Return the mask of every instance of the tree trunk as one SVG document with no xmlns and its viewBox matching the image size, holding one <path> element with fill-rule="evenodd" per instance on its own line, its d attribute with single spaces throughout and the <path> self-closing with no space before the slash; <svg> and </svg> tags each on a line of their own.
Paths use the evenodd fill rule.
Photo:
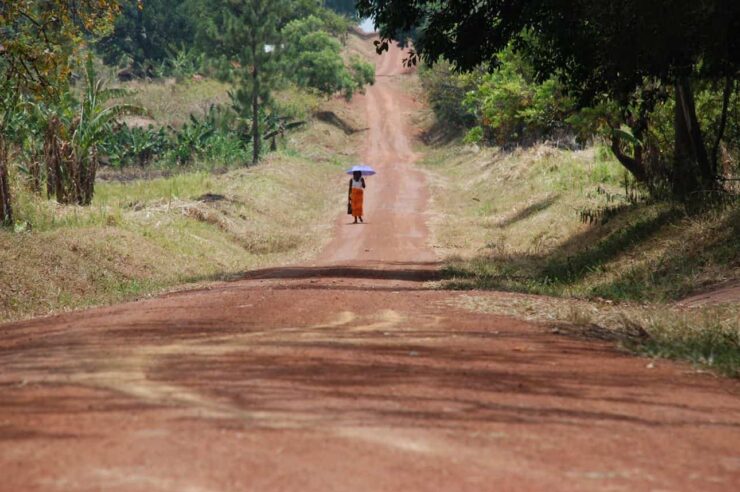
<svg viewBox="0 0 740 492">
<path fill-rule="evenodd" d="M 618 127 L 610 125 L 612 129 L 611 144 L 611 149 L 615 156 L 624 167 L 631 173 L 635 180 L 641 183 L 649 184 L 649 175 L 643 159 L 643 137 L 647 133 L 648 123 L 647 115 L 644 111 L 637 114 L 629 114 L 625 115 L 625 122 L 630 128 L 635 139 L 637 140 L 638 144 L 633 144 L 634 152 L 632 157 L 624 153 L 620 144 L 621 138 L 617 131 Z"/>
<path fill-rule="evenodd" d="M 32 191 L 36 194 L 41 194 L 41 175 L 40 164 L 39 159 L 34 154 L 31 161 L 29 165 L 29 169 L 31 177 L 31 185 Z"/>
<path fill-rule="evenodd" d="M 65 203 L 62 169 L 62 159 L 63 151 L 59 142 L 60 120 L 54 115 L 49 121 L 44 138 L 44 157 L 46 169 L 47 185 L 47 198 L 51 199 L 55 195 L 58 203 Z"/>
<path fill-rule="evenodd" d="M 9 182 L 7 156 L 8 156 L 8 150 L 4 139 L 2 133 L 0 133 L 0 224 L 5 226 L 12 225 L 13 221 L 13 212 L 12 208 Z"/>
<path fill-rule="evenodd" d="M 702 189 L 708 189 L 712 187 L 714 178 L 702 136 L 696 112 L 693 94 L 688 77 L 679 77 L 675 83 L 676 97 L 674 120 L 675 137 L 674 148 L 675 166 L 673 180 L 673 191 L 678 197 L 685 198 Z"/>
<path fill-rule="evenodd" d="M 619 161 L 633 176 L 639 183 L 648 183 L 648 177 L 642 158 L 642 149 L 636 145 L 634 157 L 630 157 L 622 152 L 618 136 L 612 136 L 611 149 L 615 156 Z"/>
<path fill-rule="evenodd" d="M 734 81 L 729 75 L 726 79 L 723 95 L 723 102 L 720 120 L 714 145 L 712 149 L 711 162 L 711 169 L 714 176 L 718 176 L 718 158 L 721 141 L 722 141 L 726 127 L 727 122 L 730 98 L 733 91 Z"/>
<path fill-rule="evenodd" d="M 84 206 L 89 206 L 92 202 L 94 196 L 95 182 L 98 166 L 98 159 L 97 150 L 93 148 L 93 151 L 87 156 L 88 160 L 87 164 L 84 168 L 84 178 L 81 184 L 82 194 L 80 201 L 80 204 Z"/>
<path fill-rule="evenodd" d="M 145 38 L 143 22 L 143 12 L 144 6 L 141 0 L 136 0 L 137 17 L 136 18 L 136 30 L 137 48 L 134 49 L 133 64 L 136 71 L 139 76 L 144 76 L 144 62 L 147 56 L 144 46 L 144 42 Z"/>
<path fill-rule="evenodd" d="M 253 156 L 252 163 L 253 165 L 258 163 L 260 155 L 260 149 L 259 118 L 259 78 L 256 53 L 256 48 L 252 51 L 255 53 L 254 60 L 254 64 L 252 72 L 253 83 L 252 92 L 252 126 L 253 148 Z"/>
</svg>

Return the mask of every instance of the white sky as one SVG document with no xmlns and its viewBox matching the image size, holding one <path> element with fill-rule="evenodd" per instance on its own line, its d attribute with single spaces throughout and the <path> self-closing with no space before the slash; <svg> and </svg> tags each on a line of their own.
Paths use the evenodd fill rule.
<svg viewBox="0 0 740 492">
<path fill-rule="evenodd" d="M 368 18 L 363 20 L 360 24 L 360 28 L 364 31 L 370 33 L 374 32 L 375 31 L 373 23 L 373 20 L 370 18 Z"/>
</svg>

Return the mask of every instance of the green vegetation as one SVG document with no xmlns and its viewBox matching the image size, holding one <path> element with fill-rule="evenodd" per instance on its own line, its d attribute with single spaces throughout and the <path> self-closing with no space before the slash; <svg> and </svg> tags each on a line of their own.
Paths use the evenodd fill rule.
<svg viewBox="0 0 740 492">
<path fill-rule="evenodd" d="M 435 249 L 446 259 L 441 287 L 506 291 L 525 294 L 521 303 L 512 303 L 505 293 L 501 302 L 478 300 L 474 305 L 506 314 L 529 317 L 545 322 L 560 321 L 608 329 L 612 336 L 619 336 L 627 347 L 647 354 L 688 359 L 737 375 L 740 364 L 740 326 L 737 305 L 687 309 L 671 304 L 702 288 L 740 277 L 740 253 L 736 245 L 740 232 L 740 208 L 732 206 L 688 212 L 683 206 L 654 200 L 625 181 L 626 173 L 607 148 L 598 147 L 577 151 L 560 150 L 544 144 L 511 152 L 451 145 L 431 150 L 424 162 L 431 179 L 435 217 L 432 222 Z"/>
<path fill-rule="evenodd" d="M 31 149 L 36 154 L 43 152 L 48 196 L 55 195 L 58 203 L 67 204 L 89 205 L 92 201 L 96 176 L 99 165 L 99 146 L 104 139 L 113 132 L 112 124 L 118 118 L 124 115 L 140 115 L 146 113 L 143 108 L 125 104 L 108 104 L 109 100 L 118 95 L 118 91 L 106 89 L 102 80 L 97 79 L 93 66 L 92 58 L 88 57 L 85 74 L 85 86 L 80 102 L 72 97 L 68 97 L 55 107 L 36 107 L 44 123 L 44 136 L 43 149 Z M 37 159 L 31 159 L 35 166 L 32 171 L 35 191 L 39 191 L 41 170 Z"/>
<path fill-rule="evenodd" d="M 358 5 L 359 14 L 377 19 L 384 42 L 379 43 L 379 50 L 387 49 L 389 39 L 403 33 L 412 33 L 415 41 L 411 62 L 421 59 L 431 66 L 443 58 L 464 72 L 498 67 L 499 73 L 483 78 L 470 101 L 483 126 L 470 134 L 470 141 L 487 137 L 483 129 L 491 128 L 500 143 L 512 134 L 519 136 L 524 128 L 534 134 L 565 123 L 571 105 L 584 112 L 574 121 L 585 123 L 591 134 L 603 133 L 618 161 L 655 196 L 670 194 L 688 203 L 724 195 L 724 153 L 736 169 L 740 152 L 737 112 L 740 64 L 737 28 L 740 23 L 740 3 L 715 0 L 664 0 L 647 3 L 635 1 L 581 1 L 562 3 L 524 0 L 513 2 L 468 0 L 456 2 L 423 1 L 417 2 L 361 0 Z M 512 64 L 510 50 L 524 61 L 534 77 L 527 77 L 518 64 Z M 672 109 L 672 118 L 661 117 L 667 105 Z"/>
<path fill-rule="evenodd" d="M 109 27 L 117 10 L 117 3 L 112 0 L 101 0 L 94 3 L 69 0 L 52 0 L 44 3 L 31 0 L 19 0 L 12 2 L 4 2 L 0 8 L 0 29 L 4 33 L 0 47 L 0 225 L 12 225 L 14 221 L 10 187 L 9 156 L 12 142 L 7 142 L 7 135 L 11 133 L 10 124 L 17 125 L 24 106 L 20 104 L 23 98 L 45 101 L 53 100 L 63 93 L 83 35 L 104 34 Z"/>
<path fill-rule="evenodd" d="M 431 150 L 425 162 L 434 183 L 435 244 L 447 258 L 442 285 L 455 289 L 501 289 L 556 306 L 554 319 L 608 328 L 632 348 L 650 355 L 683 358 L 738 374 L 738 313 L 734 305 L 689 310 L 670 304 L 697 290 L 740 276 L 737 239 L 740 235 L 736 180 L 740 167 L 740 102 L 737 28 L 740 10 L 734 3 L 714 1 L 605 2 L 461 1 L 384 2 L 361 0 L 359 13 L 377 18 L 384 37 L 409 35 L 415 42 L 410 61 L 424 60 L 420 79 L 437 122 L 427 136 L 462 136 L 464 141 Z M 184 0 L 49 0 L 21 0 L 0 5 L 0 222 L 0 263 L 13 266 L 0 271 L 0 319 L 16 319 L 64 309 L 129 299 L 185 283 L 222 278 L 259 265 L 299 258 L 321 244 L 335 191 L 330 177 L 358 146 L 342 132 L 310 118 L 318 109 L 347 114 L 346 100 L 376 80 L 373 66 L 362 59 L 368 48 L 347 34 L 350 20 L 335 12 L 354 14 L 353 2 L 310 0 Z M 96 56 L 100 56 L 120 83 L 106 90 Z"/>
<path fill-rule="evenodd" d="M 341 91 L 347 98 L 375 79 L 373 66 L 354 57 L 345 66 L 342 42 L 347 40 L 349 20 L 322 6 L 321 0 L 229 1 L 215 9 L 209 1 L 133 0 L 119 3 L 106 0 L 98 2 L 24 0 L 1 8 L 0 28 L 10 36 L 1 44 L 0 74 L 3 90 L 0 111 L 0 214 L 3 226 L 15 225 L 10 185 L 14 171 L 29 177 L 32 189 L 39 194 L 43 188 L 60 203 L 91 204 L 99 166 L 120 169 L 132 166 L 166 168 L 201 166 L 210 169 L 228 164 L 255 164 L 264 156 L 263 139 L 271 140 L 270 150 L 278 150 L 278 139 L 306 123 L 308 94 L 297 94 L 291 85 L 328 96 Z M 108 63 L 125 68 L 117 74 L 124 86 L 109 90 L 96 78 L 90 46 Z M 300 24 L 305 17 L 317 31 L 297 38 L 286 59 L 283 55 L 285 26 Z M 277 92 L 294 94 L 299 102 L 272 102 Z M 160 76 L 175 77 L 154 85 L 139 78 L 155 79 Z M 8 164 L 12 157 L 17 169 Z M 83 87 L 75 87 L 81 78 Z"/>
<path fill-rule="evenodd" d="M 344 14 L 352 17 L 356 17 L 357 13 L 355 7 L 355 0 L 325 0 L 324 3 L 325 6 L 341 14 Z"/>
<path fill-rule="evenodd" d="M 554 76 L 542 82 L 537 81 L 532 67 L 509 47 L 499 54 L 499 67 L 492 72 L 480 69 L 458 74 L 448 63 L 440 62 L 431 67 L 422 65 L 420 75 L 424 89 L 440 124 L 435 133 L 455 135 L 465 133 L 465 142 L 509 148 L 550 140 L 571 148 L 578 148 L 593 142 L 609 142 L 612 153 L 614 149 L 612 137 L 615 133 L 622 139 L 640 147 L 640 155 L 651 160 L 649 179 L 631 177 L 655 198 L 681 198 L 685 202 L 702 202 L 704 198 L 724 197 L 729 188 L 724 180 L 734 177 L 740 169 L 740 114 L 737 110 L 740 93 L 726 94 L 711 84 L 696 84 L 696 100 L 702 126 L 709 129 L 706 139 L 719 142 L 717 128 L 725 116 L 722 142 L 714 150 L 721 155 L 717 159 L 718 188 L 689 196 L 671 193 L 673 170 L 669 164 L 675 139 L 674 122 L 675 102 L 670 99 L 656 104 L 646 116 L 650 123 L 649 135 L 639 142 L 627 127 L 616 129 L 606 123 L 616 117 L 617 107 L 613 102 L 604 102 L 595 107 L 578 107 L 575 100 L 566 94 L 564 87 Z M 728 108 L 722 100 L 728 95 Z"/>
<path fill-rule="evenodd" d="M 260 129 L 260 117 L 269 103 L 273 91 L 280 75 L 279 59 L 283 41 L 278 22 L 289 12 L 290 4 L 287 0 L 257 0 L 249 2 L 222 2 L 222 17 L 214 18 L 207 31 L 217 53 L 237 62 L 231 78 L 237 89 L 230 93 L 232 104 L 238 116 L 246 120 L 251 120 L 252 156 L 252 163 L 256 164 L 260 158 L 262 137 Z"/>
<path fill-rule="evenodd" d="M 740 318 L 736 305 L 688 309 L 671 304 L 690 293 L 740 276 L 738 190 L 735 181 L 740 174 L 740 64 L 737 28 L 740 23 L 740 4 L 713 0 L 694 2 L 675 0 L 644 2 L 426 1 L 415 2 L 362 0 L 357 3 L 360 15 L 375 17 L 384 40 L 377 44 L 378 51 L 386 50 L 391 38 L 407 36 L 415 41 L 408 60 L 414 65 L 422 60 L 421 81 L 436 117 L 426 134 L 428 142 L 445 142 L 462 135 L 468 148 L 456 143 L 433 150 L 425 160 L 434 184 L 435 246 L 447 257 L 443 287 L 514 291 L 492 310 L 520 316 L 541 315 L 541 321 L 564 320 L 582 327 L 602 326 L 612 338 L 617 333 L 628 347 L 647 354 L 688 359 L 737 376 L 740 365 Z M 548 310 L 545 303 L 562 307 Z"/>
<path fill-rule="evenodd" d="M 147 70 L 151 73 L 153 66 L 162 64 L 171 57 L 173 48 L 192 45 L 195 39 L 197 28 L 196 20 L 204 3 L 198 0 L 126 0 L 121 2 L 121 11 L 115 22 L 112 32 L 98 41 L 96 48 L 108 65 L 130 66 L 133 74 L 140 76 L 146 75 Z"/>
<path fill-rule="evenodd" d="M 336 183 L 358 143 L 334 127 L 317 122 L 291 135 L 291 149 L 270 154 L 258 168 L 235 168 L 221 175 L 199 170 L 161 178 L 98 182 L 92 204 L 87 207 L 58 205 L 31 192 L 24 186 L 16 186 L 17 231 L 0 231 L 0 263 L 13 267 L 0 269 L 0 320 L 7 321 L 83 307 L 125 301 L 183 286 L 233 277 L 248 269 L 299 260 L 315 253 L 330 236 L 335 205 L 342 202 L 341 186 Z M 340 162 L 324 145 L 342 151 L 347 156 Z"/>
<path fill-rule="evenodd" d="M 316 250 L 326 239 L 338 188 L 332 179 L 354 154 L 358 143 L 339 129 L 311 119 L 317 110 L 347 111 L 345 101 L 318 97 L 311 84 L 297 85 L 282 55 L 282 29 L 293 20 L 309 16 L 317 21 L 344 69 L 352 77 L 352 90 L 360 90 L 375 73 L 366 62 L 346 62 L 349 20 L 323 8 L 320 0 L 285 0 L 281 10 L 276 2 L 231 2 L 234 16 L 213 18 L 223 11 L 202 0 L 175 2 L 160 0 L 119 2 L 62 0 L 47 2 L 26 0 L 0 6 L 0 29 L 5 34 L 0 49 L 1 106 L 0 167 L 3 228 L 0 237 L 0 297 L 0 320 L 12 320 L 74 308 L 121 301 L 191 283 L 230 277 L 250 268 L 300 259 Z M 262 22 L 238 22 L 242 6 L 264 6 Z M 243 169 L 257 155 L 264 163 L 256 169 Z M 118 75 L 118 83 L 108 84 L 99 74 Z M 270 152 L 260 147 L 263 139 L 271 141 Z M 254 67 L 262 78 L 254 85 Z M 253 95 L 257 94 L 259 107 L 254 111 Z M 115 67 L 102 66 L 98 56 Z"/>
<path fill-rule="evenodd" d="M 562 87 L 553 77 L 542 83 L 538 83 L 531 67 L 509 48 L 500 54 L 501 62 L 498 68 L 491 72 L 480 67 L 470 72 L 458 73 L 449 63 L 440 62 L 430 66 L 423 64 L 420 69 L 420 77 L 428 99 L 437 117 L 437 122 L 445 122 L 436 131 L 446 134 L 455 135 L 465 132 L 465 142 L 508 147 L 519 145 L 530 145 L 546 139 L 564 139 L 572 141 L 577 133 L 585 142 L 596 134 L 596 128 L 589 122 L 575 127 L 568 119 L 577 113 L 573 101 L 565 95 Z"/>
<path fill-rule="evenodd" d="M 293 20 L 283 30 L 286 46 L 286 71 L 298 86 L 314 90 L 327 98 L 340 92 L 349 100 L 357 90 L 362 91 L 365 85 L 374 83 L 374 66 L 356 57 L 351 58 L 350 67 L 346 67 L 342 55 L 342 47 L 339 41 L 323 30 L 325 26 L 321 19 L 314 16 Z"/>
</svg>

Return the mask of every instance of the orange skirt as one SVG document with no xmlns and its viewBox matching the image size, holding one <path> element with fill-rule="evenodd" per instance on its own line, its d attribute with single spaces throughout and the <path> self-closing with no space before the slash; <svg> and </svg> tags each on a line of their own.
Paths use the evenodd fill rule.
<svg viewBox="0 0 740 492">
<path fill-rule="evenodd" d="M 353 188 L 351 194 L 351 199 L 352 215 L 355 217 L 359 217 L 363 216 L 363 210 L 364 190 L 361 188 Z"/>
</svg>

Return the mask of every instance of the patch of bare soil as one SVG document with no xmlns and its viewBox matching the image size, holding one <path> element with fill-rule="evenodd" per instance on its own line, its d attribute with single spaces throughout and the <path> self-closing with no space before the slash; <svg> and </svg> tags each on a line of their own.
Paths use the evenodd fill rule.
<svg viewBox="0 0 740 492">
<path fill-rule="evenodd" d="M 711 286 L 699 292 L 693 294 L 681 300 L 678 304 L 689 307 L 695 307 L 722 304 L 740 303 L 740 280 L 735 279 L 721 284 Z"/>
</svg>

